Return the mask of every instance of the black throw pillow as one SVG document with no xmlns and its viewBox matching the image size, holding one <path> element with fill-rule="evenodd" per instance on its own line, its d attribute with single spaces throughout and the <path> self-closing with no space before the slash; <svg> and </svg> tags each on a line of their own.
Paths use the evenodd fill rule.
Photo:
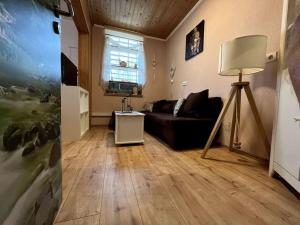
<svg viewBox="0 0 300 225">
<path fill-rule="evenodd" d="M 185 102 L 180 109 L 178 113 L 178 116 L 187 117 L 200 117 L 205 116 L 207 115 L 208 101 L 209 91 L 208 89 L 197 93 L 191 93 L 187 98 Z"/>
</svg>

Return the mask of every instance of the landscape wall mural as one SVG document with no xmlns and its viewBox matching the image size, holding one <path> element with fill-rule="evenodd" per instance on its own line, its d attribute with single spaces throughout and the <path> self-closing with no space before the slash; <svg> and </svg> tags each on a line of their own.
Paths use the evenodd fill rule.
<svg viewBox="0 0 300 225">
<path fill-rule="evenodd" d="M 50 9 L 56 3 L 56 0 L 0 0 L 0 7 L 0 225 L 51 225 L 61 203 L 61 177 L 60 112 L 60 37 L 53 32 L 53 21 L 59 21 Z"/>
</svg>

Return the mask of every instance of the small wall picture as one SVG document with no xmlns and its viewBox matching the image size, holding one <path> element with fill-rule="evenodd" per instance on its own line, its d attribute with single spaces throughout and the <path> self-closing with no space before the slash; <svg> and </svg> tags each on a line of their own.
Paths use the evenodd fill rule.
<svg viewBox="0 0 300 225">
<path fill-rule="evenodd" d="M 205 21 L 203 20 L 190 32 L 186 35 L 186 47 L 185 60 L 191 59 L 193 57 L 203 52 L 204 42 L 204 29 Z"/>
</svg>

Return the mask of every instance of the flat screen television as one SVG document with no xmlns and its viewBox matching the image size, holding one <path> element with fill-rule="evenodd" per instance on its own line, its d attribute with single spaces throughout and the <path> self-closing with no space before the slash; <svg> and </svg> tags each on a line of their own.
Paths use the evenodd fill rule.
<svg viewBox="0 0 300 225">
<path fill-rule="evenodd" d="M 61 67 L 62 79 L 62 83 L 69 86 L 77 86 L 77 82 L 78 70 L 76 66 L 64 53 L 61 53 Z"/>
</svg>

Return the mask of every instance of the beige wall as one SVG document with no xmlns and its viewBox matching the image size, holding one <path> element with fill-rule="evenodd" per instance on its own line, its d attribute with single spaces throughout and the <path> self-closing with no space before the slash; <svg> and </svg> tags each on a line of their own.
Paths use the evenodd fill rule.
<svg viewBox="0 0 300 225">
<path fill-rule="evenodd" d="M 146 102 L 150 102 L 164 98 L 167 94 L 166 84 L 166 80 L 164 75 L 165 67 L 165 61 L 166 57 L 165 54 L 166 42 L 164 41 L 157 40 L 146 38 L 144 42 L 145 47 L 146 67 L 146 72 L 147 82 L 143 91 L 143 98 L 132 98 L 132 104 L 135 110 L 141 110 Z M 94 115 L 92 119 L 92 124 L 106 124 L 110 118 L 105 115 L 110 115 L 112 111 L 121 109 L 121 101 L 122 97 L 104 96 L 104 92 L 100 84 L 100 80 L 102 60 L 103 49 L 104 41 L 104 28 L 97 26 L 93 26 L 92 55 L 92 115 Z M 154 54 L 155 54 L 157 62 L 156 73 L 156 79 L 154 79 L 153 73 L 152 62 Z"/>
<path fill-rule="evenodd" d="M 210 96 L 220 96 L 226 99 L 229 92 L 231 83 L 235 82 L 238 78 L 222 77 L 217 75 L 219 47 L 223 42 L 239 36 L 255 34 L 263 34 L 268 36 L 268 52 L 278 51 L 279 47 L 280 31 L 283 0 L 204 0 L 202 4 L 197 8 L 167 42 L 145 38 L 145 47 L 148 83 L 143 91 L 144 98 L 132 98 L 133 105 L 136 110 L 142 109 L 145 102 L 166 98 L 176 99 L 183 94 L 181 82 L 188 81 L 188 85 L 185 89 L 184 94 L 210 88 Z M 93 29 L 92 84 L 92 115 L 96 116 L 92 120 L 93 124 L 107 124 L 109 117 L 97 117 L 97 116 L 109 115 L 114 110 L 119 110 L 121 106 L 121 97 L 113 97 L 105 96 L 100 84 L 100 79 L 103 45 L 103 28 L 94 25 Z M 267 65 L 266 70 L 258 75 L 245 77 L 245 80 L 249 80 L 265 127 L 270 140 L 271 139 L 275 99 L 276 71 L 277 64 L 273 62 Z M 264 151 L 263 145 L 259 137 L 255 123 L 248 105 L 243 95 L 242 104 L 242 118 L 241 137 L 244 150 L 250 153 L 261 157 L 268 158 Z M 201 20 L 205 18 L 205 39 L 204 52 L 188 61 L 184 60 L 185 50 L 185 37 Z M 227 144 L 230 131 L 229 127 L 231 120 L 231 110 L 225 120 L 221 140 L 222 144 Z M 176 72 L 173 86 L 169 81 L 168 76 L 171 65 L 176 65 Z M 155 53 L 158 63 L 156 81 L 153 77 L 152 58 Z"/>
<path fill-rule="evenodd" d="M 176 65 L 176 71 L 174 83 L 172 86 L 168 80 L 168 96 L 171 98 L 177 98 L 182 92 L 181 81 L 188 81 L 188 85 L 185 92 L 186 94 L 209 88 L 211 96 L 221 96 L 226 98 L 230 90 L 230 84 L 238 79 L 236 78 L 217 76 L 219 47 L 221 43 L 239 36 L 255 34 L 263 34 L 268 36 L 268 53 L 279 50 L 280 31 L 283 0 L 205 0 L 191 15 L 167 42 L 166 56 L 167 60 L 165 73 L 168 74 L 172 64 Z M 271 140 L 272 126 L 275 98 L 276 74 L 276 63 L 269 63 L 265 71 L 255 76 L 245 78 L 251 81 L 251 87 L 255 97 L 262 119 L 270 140 Z M 264 149 L 259 137 L 255 124 L 249 108 L 243 97 L 241 137 L 242 136 L 243 150 L 262 157 L 269 157 L 264 153 Z M 189 32 L 203 19 L 205 20 L 205 44 L 203 53 L 187 61 L 184 60 L 185 50 L 185 36 Z M 227 116 L 223 128 L 222 143 L 227 145 L 229 136 L 228 124 L 231 120 L 230 116 Z"/>
</svg>

